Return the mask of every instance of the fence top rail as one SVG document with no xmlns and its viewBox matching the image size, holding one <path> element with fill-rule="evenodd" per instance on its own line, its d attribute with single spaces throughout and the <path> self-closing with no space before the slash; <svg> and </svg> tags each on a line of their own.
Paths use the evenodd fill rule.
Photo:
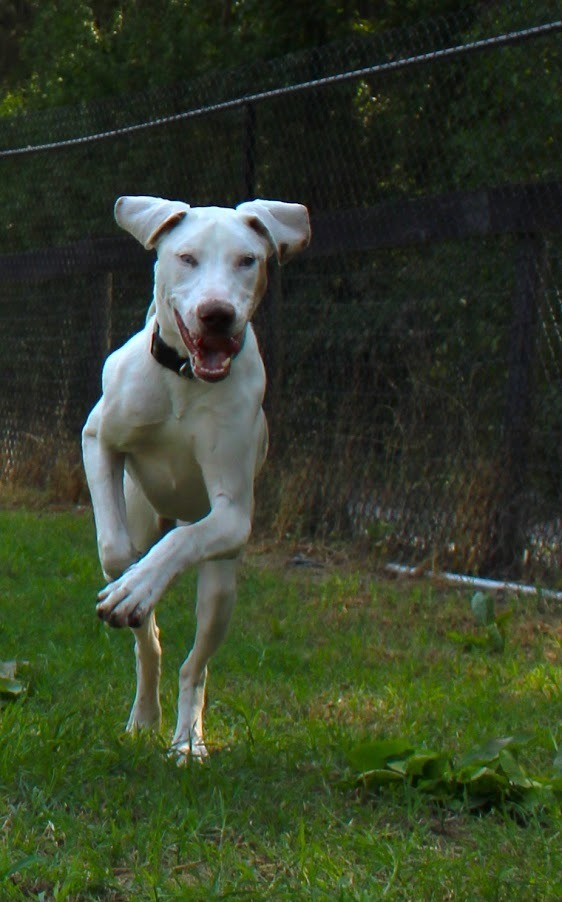
<svg viewBox="0 0 562 902">
<path fill-rule="evenodd" d="M 410 67 L 425 65 L 445 59 L 513 44 L 562 31 L 562 19 L 547 23 L 420 54 L 388 61 L 377 64 L 287 86 L 247 94 L 228 100 L 113 129 L 59 141 L 0 150 L 0 159 L 54 150 L 122 136 L 188 119 L 238 108 L 275 98 L 370 76 L 379 75 Z"/>
<path fill-rule="evenodd" d="M 308 258 L 352 251 L 365 251 L 393 247 L 408 247 L 434 241 L 459 240 L 490 235 L 562 232 L 562 181 L 505 186 L 413 198 L 405 198 L 386 201 L 374 207 L 320 212 L 312 216 L 313 241 L 303 256 Z M 61 246 L 44 248 L 0 256 L 0 283 L 39 281 L 113 270 L 135 270 L 153 265 L 154 258 L 131 238 L 119 234 L 112 237 L 87 238 Z"/>
</svg>

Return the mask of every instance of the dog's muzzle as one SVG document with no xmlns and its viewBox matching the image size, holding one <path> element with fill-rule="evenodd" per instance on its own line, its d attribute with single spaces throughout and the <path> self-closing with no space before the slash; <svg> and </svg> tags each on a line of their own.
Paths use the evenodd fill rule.
<svg viewBox="0 0 562 902">
<path fill-rule="evenodd" d="M 194 337 L 186 326 L 178 312 L 174 311 L 179 333 L 188 352 L 191 366 L 194 376 L 206 382 L 214 382 L 221 381 L 229 375 L 232 361 L 239 353 L 243 344 L 245 333 L 245 328 L 233 336 L 225 333 L 224 328 L 208 328 L 199 335 Z"/>
<path fill-rule="evenodd" d="M 188 356 L 182 356 L 161 338 L 158 322 L 156 323 L 151 342 L 151 354 L 158 363 L 184 378 L 190 379 L 197 378 L 207 382 L 220 382 L 229 375 L 233 359 L 240 353 L 244 343 L 246 332 L 246 327 L 236 335 L 231 337 L 211 334 L 194 339 L 186 328 L 180 329 L 180 333 L 188 351 Z M 189 345 L 185 342 L 187 337 Z M 176 313 L 176 319 L 180 318 Z"/>
</svg>

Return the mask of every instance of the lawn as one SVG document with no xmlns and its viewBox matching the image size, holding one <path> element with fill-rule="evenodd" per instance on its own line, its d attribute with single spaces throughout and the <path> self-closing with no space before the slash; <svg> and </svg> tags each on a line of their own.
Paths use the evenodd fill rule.
<svg viewBox="0 0 562 902">
<path fill-rule="evenodd" d="M 181 578 L 158 608 L 164 651 L 162 737 L 123 735 L 133 691 L 133 653 L 130 632 L 107 629 L 94 617 L 95 594 L 100 582 L 90 513 L 4 511 L 0 513 L 0 661 L 17 660 L 27 693 L 0 706 L 0 898 L 51 900 L 275 899 L 354 900 L 559 900 L 562 896 L 562 814 L 557 803 L 536 804 L 530 811 L 494 806 L 474 812 L 461 800 L 437 802 L 406 782 L 371 792 L 358 783 L 348 755 L 358 745 L 380 739 L 405 738 L 418 748 L 445 752 L 454 759 L 490 738 L 525 734 L 533 740 L 520 759 L 529 774 L 549 776 L 562 734 L 561 612 L 541 599 L 504 598 L 498 605 L 511 613 L 503 651 L 469 641 L 477 633 L 468 593 L 420 581 L 393 581 L 351 566 L 292 567 L 290 550 L 251 548 L 241 568 L 238 603 L 229 636 L 211 665 L 206 718 L 210 762 L 179 768 L 165 755 L 174 720 L 177 671 L 193 637 L 193 574 Z"/>
</svg>

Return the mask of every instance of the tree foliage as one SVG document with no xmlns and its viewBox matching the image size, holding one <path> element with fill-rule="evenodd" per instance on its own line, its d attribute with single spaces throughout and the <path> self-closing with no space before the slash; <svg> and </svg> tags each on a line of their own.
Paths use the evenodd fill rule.
<svg viewBox="0 0 562 902">
<path fill-rule="evenodd" d="M 63 0 L 0 0 L 0 113 L 66 105 L 118 93 L 127 93 L 181 81 L 212 69 L 226 69 L 321 45 L 350 35 L 378 33 L 390 28 L 407 26 L 423 17 L 437 15 L 467 6 L 463 0 L 296 0 L 167 0 Z"/>
</svg>

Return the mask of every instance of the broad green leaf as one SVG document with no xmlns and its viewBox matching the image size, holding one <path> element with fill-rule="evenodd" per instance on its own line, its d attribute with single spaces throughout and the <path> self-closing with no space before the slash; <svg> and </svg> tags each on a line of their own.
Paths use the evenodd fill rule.
<svg viewBox="0 0 562 902">
<path fill-rule="evenodd" d="M 492 739 L 467 754 L 456 770 L 446 754 L 414 748 L 404 740 L 382 740 L 358 746 L 349 753 L 350 760 L 360 766 L 356 782 L 370 789 L 396 784 L 409 784 L 433 799 L 449 806 L 459 805 L 470 810 L 477 810 L 497 804 L 512 804 L 529 811 L 541 805 L 556 804 L 562 799 L 562 759 L 562 754 L 557 755 L 554 778 L 530 777 L 518 761 L 517 752 L 532 741 L 528 736 L 511 736 Z M 377 766 L 365 767 L 365 763 L 377 761 Z"/>
<path fill-rule="evenodd" d="M 0 661 L 0 678 L 14 678 L 16 674 L 17 666 L 17 661 Z"/>
<path fill-rule="evenodd" d="M 26 688 L 24 684 L 16 678 L 16 674 L 18 667 L 18 662 L 13 660 L 8 661 L 0 661 L 0 697 L 11 699 L 16 698 L 23 694 Z M 22 662 L 25 664 L 28 662 Z"/>
<path fill-rule="evenodd" d="M 480 768 L 471 775 L 470 778 L 462 781 L 465 790 L 471 795 L 486 799 L 493 800 L 503 797 L 508 787 L 508 780 L 496 771 L 485 766 Z"/>
<path fill-rule="evenodd" d="M 421 751 L 413 754 L 404 762 L 405 766 L 405 773 L 410 777 L 422 777 L 431 780 L 439 779 L 450 772 L 450 769 L 448 757 L 442 753 L 426 752 Z"/>
<path fill-rule="evenodd" d="M 499 755 L 499 762 L 501 770 L 511 783 L 520 788 L 524 789 L 528 789 L 542 785 L 528 777 L 524 770 L 511 752 L 504 748 Z"/>
<path fill-rule="evenodd" d="M 560 771 L 562 774 L 562 746 L 560 746 L 557 751 L 556 755 L 553 762 L 553 767 L 556 771 Z"/>
<path fill-rule="evenodd" d="M 407 759 L 397 759 L 388 761 L 387 766 L 388 769 L 405 777 L 407 772 Z"/>
<path fill-rule="evenodd" d="M 486 593 L 476 592 L 471 600 L 471 607 L 474 615 L 479 624 L 487 627 L 495 621 L 495 605 L 493 597 Z"/>
<path fill-rule="evenodd" d="M 25 687 L 21 682 L 13 678 L 0 676 L 0 695 L 3 696 L 13 698 L 20 696 L 25 691 Z"/>
<path fill-rule="evenodd" d="M 461 767 L 455 772 L 458 782 L 463 784 L 469 782 L 487 766 L 479 761 L 471 763 Z"/>
<path fill-rule="evenodd" d="M 513 749 L 518 749 L 527 745 L 530 740 L 525 737 L 513 737 L 495 738 L 472 750 L 463 756 L 458 765 L 459 769 L 465 768 L 470 765 L 486 765 L 497 760 L 502 749 L 509 747 Z"/>
<path fill-rule="evenodd" d="M 453 802 L 456 790 L 456 783 L 451 774 L 448 779 L 421 779 L 416 784 L 416 789 L 425 794 L 438 801 L 444 802 L 448 801 Z"/>
<path fill-rule="evenodd" d="M 387 769 L 373 769 L 360 774 L 357 781 L 362 783 L 369 788 L 384 786 L 394 783 L 403 783 L 404 779 L 402 775 L 394 771 Z"/>
<path fill-rule="evenodd" d="M 378 741 L 363 743 L 351 749 L 348 753 L 350 764 L 358 771 L 362 772 L 376 770 L 387 766 L 388 761 L 395 759 L 401 759 L 414 752 L 412 744 L 403 739 L 384 739 Z"/>
</svg>

